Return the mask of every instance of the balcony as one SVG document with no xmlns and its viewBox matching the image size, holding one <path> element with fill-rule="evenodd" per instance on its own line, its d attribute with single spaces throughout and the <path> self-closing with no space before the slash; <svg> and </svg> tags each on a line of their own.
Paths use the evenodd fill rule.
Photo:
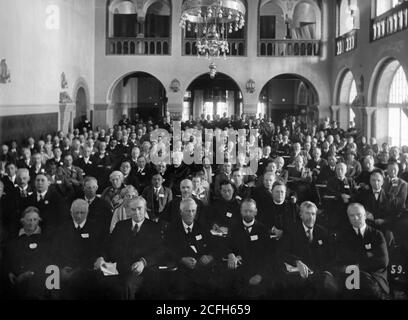
<svg viewBox="0 0 408 320">
<path fill-rule="evenodd" d="M 376 41 L 398 32 L 404 30 L 408 29 L 408 1 L 406 1 L 385 13 L 371 20 L 371 41 Z"/>
<path fill-rule="evenodd" d="M 107 38 L 107 44 L 106 51 L 107 55 L 170 55 L 170 38 Z"/>
<path fill-rule="evenodd" d="M 245 40 L 243 39 L 228 39 L 230 52 L 229 52 L 228 56 L 245 56 Z M 183 39 L 183 55 L 188 56 L 196 56 L 197 54 L 197 49 L 196 45 L 197 39 L 195 38 L 187 38 Z"/>
<path fill-rule="evenodd" d="M 355 50 L 357 47 L 357 29 L 353 29 L 353 30 L 337 38 L 336 39 L 336 49 L 335 47 L 336 56 L 338 56 L 351 51 Z"/>
<path fill-rule="evenodd" d="M 258 52 L 259 56 L 274 57 L 286 57 L 290 56 L 297 57 L 320 56 L 320 50 L 321 44 L 320 40 L 287 40 L 265 39 L 260 39 L 258 46 Z"/>
</svg>

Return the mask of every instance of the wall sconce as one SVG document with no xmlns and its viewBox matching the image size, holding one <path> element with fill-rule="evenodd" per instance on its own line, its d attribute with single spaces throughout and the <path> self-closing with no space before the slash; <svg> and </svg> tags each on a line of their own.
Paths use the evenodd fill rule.
<svg viewBox="0 0 408 320">
<path fill-rule="evenodd" d="M 171 81 L 170 88 L 172 92 L 176 93 L 180 91 L 180 87 L 181 85 L 179 80 L 175 79 Z"/>
<path fill-rule="evenodd" d="M 253 94 L 255 91 L 255 81 L 251 79 L 246 83 L 246 88 L 247 92 Z"/>
</svg>

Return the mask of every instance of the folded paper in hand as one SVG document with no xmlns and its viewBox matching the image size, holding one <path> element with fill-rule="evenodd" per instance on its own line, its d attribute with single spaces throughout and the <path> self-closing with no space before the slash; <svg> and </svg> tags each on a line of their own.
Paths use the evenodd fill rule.
<svg viewBox="0 0 408 320">
<path fill-rule="evenodd" d="M 109 262 L 105 263 L 101 266 L 101 271 L 103 272 L 104 276 L 108 276 L 117 275 L 119 274 L 117 270 L 117 263 L 107 263 Z"/>
<path fill-rule="evenodd" d="M 219 231 L 217 230 L 211 229 L 210 231 L 213 236 L 217 236 L 222 237 L 223 235 L 222 231 L 220 229 Z"/>
</svg>

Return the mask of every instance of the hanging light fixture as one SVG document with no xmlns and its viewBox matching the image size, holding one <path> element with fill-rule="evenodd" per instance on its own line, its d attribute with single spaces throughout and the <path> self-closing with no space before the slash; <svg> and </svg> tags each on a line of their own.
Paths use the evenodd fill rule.
<svg viewBox="0 0 408 320">
<path fill-rule="evenodd" d="M 242 29 L 245 25 L 245 21 L 246 7 L 242 0 L 185 0 L 182 6 L 182 12 L 180 22 L 180 27 L 189 32 L 193 31 L 197 39 L 196 44 L 198 56 L 204 56 L 210 59 L 222 56 L 225 58 L 230 51 L 230 46 L 228 42 L 228 35 L 234 32 Z M 216 76 L 212 72 L 211 76 Z"/>
</svg>

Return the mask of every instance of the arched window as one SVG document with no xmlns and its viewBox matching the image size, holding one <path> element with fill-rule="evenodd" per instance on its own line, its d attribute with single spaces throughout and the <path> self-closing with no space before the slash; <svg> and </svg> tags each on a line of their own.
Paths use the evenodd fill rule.
<svg viewBox="0 0 408 320">
<path fill-rule="evenodd" d="M 394 75 L 390 90 L 389 97 L 389 102 L 392 104 L 407 104 L 408 102 L 408 84 L 404 70 L 403 70 L 402 66 L 400 66 Z"/>
<path fill-rule="evenodd" d="M 351 106 L 357 97 L 358 95 L 357 89 L 356 82 L 354 79 L 351 85 L 349 97 L 349 105 Z M 349 117 L 349 122 L 355 122 L 356 115 L 352 108 L 350 108 Z"/>
<path fill-rule="evenodd" d="M 395 146 L 399 146 L 408 145 L 408 84 L 405 72 L 400 65 L 393 77 L 389 92 L 389 105 L 388 103 L 389 111 L 389 115 L 388 119 L 389 123 L 389 134 L 390 144 Z"/>
</svg>

